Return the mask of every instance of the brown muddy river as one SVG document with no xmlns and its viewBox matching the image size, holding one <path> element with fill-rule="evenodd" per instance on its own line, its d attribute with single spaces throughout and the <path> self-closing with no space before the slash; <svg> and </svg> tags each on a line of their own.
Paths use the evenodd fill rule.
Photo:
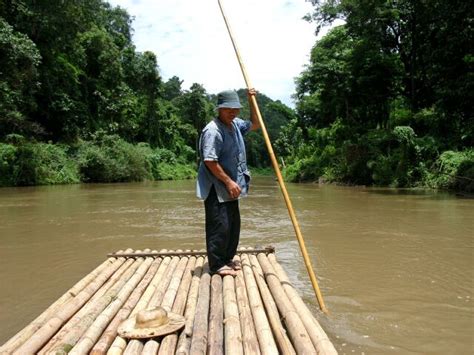
<svg viewBox="0 0 474 355">
<path fill-rule="evenodd" d="M 242 246 L 274 245 L 280 262 L 313 310 L 341 354 L 474 354 L 473 270 L 474 266 L 474 200 L 460 198 L 443 192 L 338 187 L 291 183 L 288 187 L 326 304 L 331 313 L 329 318 L 320 314 L 279 188 L 273 178 L 256 178 L 250 196 L 242 201 Z M 194 198 L 194 181 L 127 184 L 83 185 L 0 189 L 0 345 L 33 319 L 75 283 L 104 260 L 107 253 L 130 247 L 134 249 L 199 249 L 204 247 L 202 203 Z"/>
</svg>

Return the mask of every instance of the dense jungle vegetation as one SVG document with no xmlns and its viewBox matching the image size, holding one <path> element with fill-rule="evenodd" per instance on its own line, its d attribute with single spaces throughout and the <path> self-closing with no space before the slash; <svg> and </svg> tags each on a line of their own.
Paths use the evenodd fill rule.
<svg viewBox="0 0 474 355">
<path fill-rule="evenodd" d="M 435 0 L 430 2 L 410 1 L 313 0 L 314 12 L 306 17 L 317 29 L 343 18 L 345 24 L 334 28 L 313 46 L 309 64 L 296 80 L 295 111 L 259 92 L 258 101 L 277 154 L 285 164 L 284 174 L 290 181 L 323 181 L 401 187 L 423 186 L 474 191 L 474 121 L 472 115 L 473 92 L 472 11 L 469 2 Z M 196 149 L 199 133 L 206 123 L 215 116 L 215 96 L 208 93 L 202 85 L 195 83 L 188 89 L 182 89 L 183 80 L 175 76 L 166 81 L 160 78 L 158 61 L 154 53 L 137 51 L 132 41 L 132 19 L 124 9 L 112 6 L 102 0 L 74 1 L 0 0 L 0 186 L 93 182 L 131 181 L 191 178 L 195 176 L 197 158 Z M 248 160 L 251 166 L 264 168 L 270 165 L 260 133 L 252 132 L 247 139 Z M 248 117 L 245 90 L 240 89 L 239 94 L 245 106 L 241 116 Z"/>
</svg>

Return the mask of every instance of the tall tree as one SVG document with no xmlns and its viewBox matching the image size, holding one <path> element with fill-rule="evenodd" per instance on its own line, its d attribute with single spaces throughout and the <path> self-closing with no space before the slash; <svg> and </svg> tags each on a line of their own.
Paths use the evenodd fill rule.
<svg viewBox="0 0 474 355">
<path fill-rule="evenodd" d="M 33 96 L 38 89 L 38 75 L 37 68 L 40 62 L 41 57 L 35 45 L 27 36 L 16 31 L 0 17 L 0 138 L 11 133 L 17 133 L 31 135 L 41 133 L 41 127 L 31 121 L 30 114 L 34 111 L 36 103 Z"/>
</svg>

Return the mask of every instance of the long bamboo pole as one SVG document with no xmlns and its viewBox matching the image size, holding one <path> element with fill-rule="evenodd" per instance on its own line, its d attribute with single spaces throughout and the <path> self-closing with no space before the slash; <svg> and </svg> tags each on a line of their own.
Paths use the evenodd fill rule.
<svg viewBox="0 0 474 355">
<path fill-rule="evenodd" d="M 107 257 L 154 257 L 177 256 L 203 256 L 207 255 L 207 250 L 197 250 L 199 251 L 193 250 L 195 251 L 184 251 L 148 252 L 121 253 L 112 253 L 107 255 Z M 262 253 L 270 254 L 275 252 L 275 248 L 272 246 L 268 246 L 260 249 L 253 249 L 248 251 L 244 249 L 238 249 L 236 253 L 240 254 L 244 252 L 248 254 L 249 253 L 257 254 Z"/>
<path fill-rule="evenodd" d="M 289 196 L 278 165 L 266 128 L 257 103 L 255 96 L 250 96 L 251 102 L 260 124 L 267 148 L 275 172 L 287 207 L 303 257 L 314 290 L 321 310 L 327 314 L 328 312 L 321 294 L 311 263 L 299 225 Z M 245 81 L 248 89 L 253 88 L 239 52 L 238 48 L 220 0 L 218 0 L 219 6 L 231 40 Z"/>
</svg>

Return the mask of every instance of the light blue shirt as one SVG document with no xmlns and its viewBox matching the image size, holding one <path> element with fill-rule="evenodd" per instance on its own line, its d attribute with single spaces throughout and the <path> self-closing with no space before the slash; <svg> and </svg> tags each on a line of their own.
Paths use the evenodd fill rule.
<svg viewBox="0 0 474 355">
<path fill-rule="evenodd" d="M 199 146 L 201 162 L 199 168 L 196 188 L 198 197 L 205 200 L 208 196 L 212 186 L 214 185 L 219 202 L 223 202 L 235 200 L 231 198 L 224 184 L 214 176 L 204 163 L 204 161 L 217 161 L 221 166 L 226 174 L 240 186 L 242 197 L 247 195 L 250 181 L 250 174 L 247 167 L 245 146 L 243 136 L 249 132 L 251 127 L 251 122 L 236 118 L 232 121 L 231 129 L 228 127 L 217 118 L 206 125 L 201 134 Z"/>
</svg>

